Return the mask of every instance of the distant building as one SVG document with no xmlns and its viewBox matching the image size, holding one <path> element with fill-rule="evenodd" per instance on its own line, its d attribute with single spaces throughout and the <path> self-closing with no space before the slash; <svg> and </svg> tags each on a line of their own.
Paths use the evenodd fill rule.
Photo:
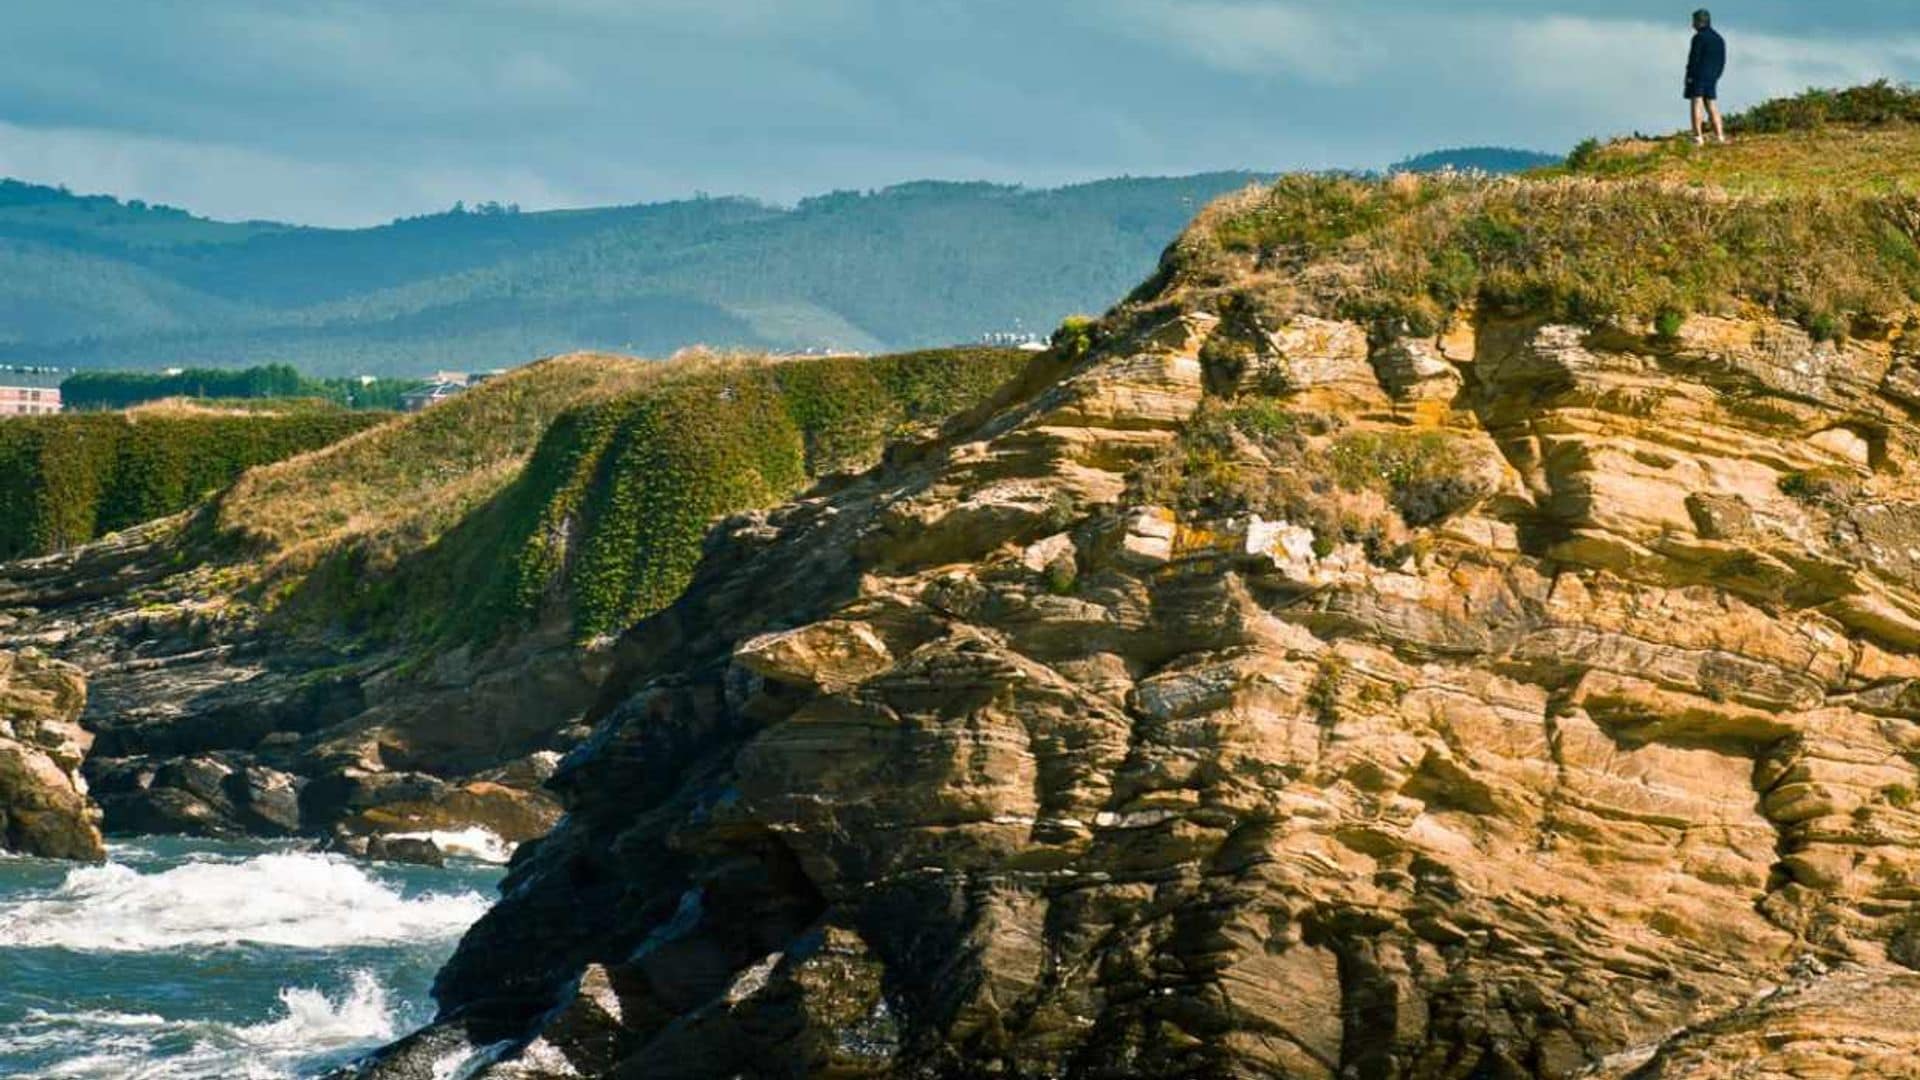
<svg viewBox="0 0 1920 1080">
<path fill-rule="evenodd" d="M 456 396 L 465 391 L 466 387 L 463 383 L 456 383 L 448 381 L 436 381 L 401 395 L 401 405 L 404 412 L 419 412 L 434 404 Z"/>
<path fill-rule="evenodd" d="M 11 416 L 55 414 L 62 410 L 60 384 L 69 372 L 58 369 L 25 367 L 21 368 L 0 367 L 0 417 Z"/>
<path fill-rule="evenodd" d="M 982 344 L 993 347 L 1015 348 L 1027 351 L 1044 351 L 1048 346 L 1046 338 L 1040 335 L 1020 330 L 984 334 L 981 339 Z"/>
</svg>

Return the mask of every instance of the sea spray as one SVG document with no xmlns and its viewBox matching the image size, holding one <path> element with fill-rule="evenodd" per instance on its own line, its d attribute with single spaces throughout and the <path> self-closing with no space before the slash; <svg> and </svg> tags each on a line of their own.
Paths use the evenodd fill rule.
<svg viewBox="0 0 1920 1080">
<path fill-rule="evenodd" d="M 431 893 L 409 898 L 372 877 L 367 869 L 337 856 L 280 851 L 237 862 L 194 861 L 151 875 L 117 863 L 74 869 L 53 893 L 0 909 L 0 947 L 61 947 L 78 951 L 127 951 L 248 944 L 324 948 L 457 936 L 486 910 L 489 900 L 476 892 Z"/>
<path fill-rule="evenodd" d="M 445 855 L 505 866 L 510 860 L 517 846 L 485 827 L 473 826 L 465 829 L 411 832 L 390 834 L 388 839 L 415 839 L 432 841 Z"/>
<path fill-rule="evenodd" d="M 90 1011 L 62 1015 L 36 1009 L 0 1037 L 0 1054 L 63 1046 L 84 1049 L 78 1054 L 46 1065 L 47 1077 L 238 1077 L 277 1078 L 295 1075 L 301 1063 L 334 1050 L 361 1048 L 393 1038 L 398 1028 L 388 991 L 370 971 L 355 971 L 349 987 L 335 998 L 309 987 L 285 987 L 279 992 L 280 1016 L 266 1022 L 243 1025 L 192 1019 L 170 1020 L 156 1015 Z"/>
<path fill-rule="evenodd" d="M 483 911 L 500 878 L 500 868 L 458 858 L 444 868 L 358 862 L 303 851 L 290 844 L 154 838 L 110 844 L 110 865 L 92 868 L 35 859 L 0 860 L 0 1076 L 107 1078 L 248 1077 L 264 1080 L 319 1075 L 432 1019 L 429 985 L 460 932 Z M 456 1077 L 486 1064 L 478 1052 L 447 1066 Z"/>
</svg>

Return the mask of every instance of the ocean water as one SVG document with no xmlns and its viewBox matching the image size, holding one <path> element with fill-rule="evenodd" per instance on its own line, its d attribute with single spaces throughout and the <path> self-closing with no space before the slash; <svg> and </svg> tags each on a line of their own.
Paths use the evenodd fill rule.
<svg viewBox="0 0 1920 1080">
<path fill-rule="evenodd" d="M 315 1076 L 430 1019 L 430 981 L 465 929 L 490 906 L 502 869 L 474 858 L 441 869 L 364 863 L 284 845 L 157 838 L 111 844 L 108 864 L 92 867 L 0 855 L 0 1078 L 276 1078 Z"/>
</svg>

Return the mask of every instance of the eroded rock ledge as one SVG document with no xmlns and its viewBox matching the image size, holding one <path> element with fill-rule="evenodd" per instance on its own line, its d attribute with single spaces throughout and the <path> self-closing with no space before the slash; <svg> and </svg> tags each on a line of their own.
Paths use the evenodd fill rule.
<svg viewBox="0 0 1920 1080">
<path fill-rule="evenodd" d="M 369 1068 L 373 1076 L 421 1076 L 453 1047 L 506 1041 L 487 1076 L 1619 1076 L 1746 1047 L 1776 1076 L 1831 1075 L 1834 1060 L 1881 1076 L 1908 1051 L 1889 1016 L 1919 1010 L 1920 924 L 1920 503 L 1915 500 L 1917 365 L 1897 339 L 1832 345 L 1771 319 L 1692 319 L 1676 337 L 1482 318 L 1441 340 L 1374 343 L 1356 326 L 1304 318 L 1220 317 L 1206 306 L 1149 308 L 1110 322 L 1088 359 L 1044 358 L 1000 403 L 847 489 L 717 528 L 691 592 L 626 637 L 592 737 L 554 779 L 570 813 L 514 865 L 501 904 L 472 931 L 438 983 L 442 1021 Z M 1798 1058 L 1742 1024 L 1755 998 L 1792 982 L 1794 1009 L 1849 997 L 1808 964 L 1874 987 L 1863 1008 L 1827 1008 Z"/>
<path fill-rule="evenodd" d="M 100 814 L 89 798 L 79 770 L 93 739 L 77 722 L 87 695 L 83 677 L 78 668 L 29 650 L 21 652 L 0 652 L 0 850 L 50 858 L 102 861 L 106 853 L 98 826 Z"/>
</svg>

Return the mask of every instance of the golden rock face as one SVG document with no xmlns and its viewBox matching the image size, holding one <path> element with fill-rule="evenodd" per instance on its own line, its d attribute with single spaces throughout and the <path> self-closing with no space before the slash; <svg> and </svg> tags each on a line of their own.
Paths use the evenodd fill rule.
<svg viewBox="0 0 1920 1080">
<path fill-rule="evenodd" d="M 106 853 L 98 826 L 100 813 L 88 798 L 79 769 L 94 738 L 77 723 L 87 693 L 80 669 L 30 650 L 16 653 L 0 652 L 0 850 L 44 857 L 102 861 Z"/>
<path fill-rule="evenodd" d="M 531 1017 L 588 964 L 621 1005 L 590 1034 L 548 1026 L 535 1047 L 647 1076 L 777 1059 L 818 1075 L 1465 1076 L 1896 1075 L 1911 1059 L 1920 939 L 1920 430 L 1911 421 L 1914 360 L 1897 339 L 1833 345 L 1772 319 L 1691 319 L 1676 336 L 1488 319 L 1425 340 L 1370 343 L 1360 327 L 1311 319 L 1249 328 L 1206 312 L 1148 308 L 1109 321 L 1101 344 L 1078 364 L 1043 358 L 1016 400 L 845 489 L 721 526 L 687 598 L 627 636 L 595 744 L 561 771 L 570 812 L 442 976 L 447 1018 L 480 1016 L 510 985 Z M 1292 521 L 1276 511 L 1321 499 L 1352 503 L 1350 516 Z M 1189 501 L 1143 502 L 1140 475 L 1158 467 Z M 1402 486 L 1418 481 L 1446 495 L 1414 521 Z M 1194 434 L 1219 415 L 1263 418 L 1203 442 Z M 574 924 L 541 922 L 569 896 Z"/>
</svg>

